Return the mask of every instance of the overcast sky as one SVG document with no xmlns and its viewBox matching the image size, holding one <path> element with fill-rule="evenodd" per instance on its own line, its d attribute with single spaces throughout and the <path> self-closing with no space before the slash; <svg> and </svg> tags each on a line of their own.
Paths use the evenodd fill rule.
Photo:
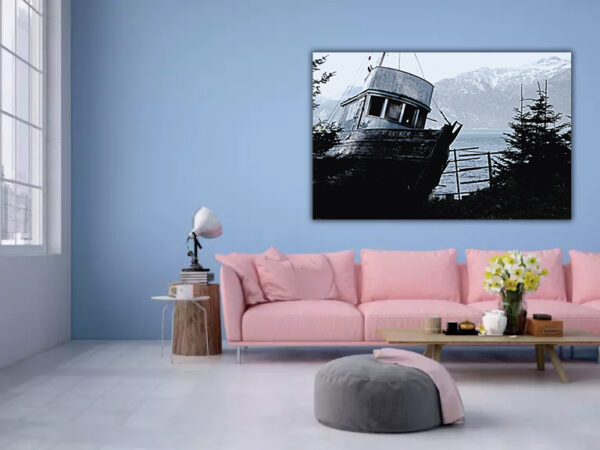
<svg viewBox="0 0 600 450">
<path fill-rule="evenodd" d="M 567 52 L 560 53 L 554 52 L 417 52 L 417 56 L 420 62 L 425 78 L 434 84 L 441 79 L 454 77 L 461 73 L 478 69 L 482 67 L 497 68 L 514 68 L 533 63 L 541 59 L 554 56 L 571 61 L 571 54 Z M 361 86 L 368 73 L 366 69 L 368 63 L 375 66 L 382 52 L 367 53 L 357 52 L 314 52 L 312 58 L 329 55 L 325 64 L 320 67 L 327 71 L 335 71 L 336 75 L 321 89 L 325 97 L 336 98 L 340 97 L 349 85 Z M 398 68 L 421 76 L 421 72 L 418 66 L 413 52 L 388 52 L 382 65 L 389 67 Z M 371 55 L 371 61 L 366 60 Z"/>
</svg>

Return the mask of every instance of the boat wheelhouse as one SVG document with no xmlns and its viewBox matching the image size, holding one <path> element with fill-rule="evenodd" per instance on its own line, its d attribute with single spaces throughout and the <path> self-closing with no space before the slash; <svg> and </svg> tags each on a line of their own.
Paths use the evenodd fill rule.
<svg viewBox="0 0 600 450">
<path fill-rule="evenodd" d="M 344 131 L 348 131 L 367 128 L 388 129 L 424 129 L 427 116 L 431 111 L 430 105 L 434 86 L 420 77 L 398 69 L 379 66 L 371 70 L 360 93 L 341 102 L 341 115 L 337 121 Z"/>
</svg>

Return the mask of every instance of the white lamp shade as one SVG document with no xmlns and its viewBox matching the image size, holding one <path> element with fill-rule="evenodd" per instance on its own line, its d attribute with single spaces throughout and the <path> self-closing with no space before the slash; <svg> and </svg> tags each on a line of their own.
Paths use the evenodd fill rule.
<svg viewBox="0 0 600 450">
<path fill-rule="evenodd" d="M 193 234 L 205 238 L 214 238 L 219 237 L 222 233 L 222 225 L 212 211 L 205 207 L 201 207 L 194 215 L 193 222 L 193 228 L 190 233 L 190 237 L 193 237 Z"/>
</svg>

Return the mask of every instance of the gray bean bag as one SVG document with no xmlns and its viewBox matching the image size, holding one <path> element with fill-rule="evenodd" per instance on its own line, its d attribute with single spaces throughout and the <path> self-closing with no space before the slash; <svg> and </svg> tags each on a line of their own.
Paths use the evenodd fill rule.
<svg viewBox="0 0 600 450">
<path fill-rule="evenodd" d="M 362 432 L 389 433 L 409 432 L 425 430 L 441 425 L 442 419 L 438 390 L 428 375 L 418 369 L 392 364 L 384 364 L 376 362 L 371 354 L 344 357 L 331 361 L 319 370 L 315 379 L 314 404 L 316 419 L 322 424 L 337 429 Z"/>
</svg>

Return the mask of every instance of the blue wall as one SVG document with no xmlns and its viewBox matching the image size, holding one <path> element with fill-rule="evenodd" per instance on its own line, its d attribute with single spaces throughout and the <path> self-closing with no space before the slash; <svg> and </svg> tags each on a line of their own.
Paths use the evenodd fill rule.
<svg viewBox="0 0 600 450">
<path fill-rule="evenodd" d="M 539 248 L 559 247 L 600 250 L 598 234 L 600 211 L 597 182 L 600 153 L 597 138 L 598 110 L 597 77 L 600 70 L 597 25 L 600 9 L 595 2 L 539 1 L 380 1 L 370 12 L 366 1 L 234 2 L 131 0 L 73 0 L 72 21 L 72 332 L 74 338 L 158 338 L 161 306 L 149 302 L 149 296 L 164 293 L 168 282 L 177 279 L 178 269 L 186 264 L 185 241 L 194 209 L 203 204 L 212 208 L 224 223 L 224 236 L 206 243 L 201 260 L 216 270 L 213 253 L 235 251 L 260 252 L 272 244 L 290 253 L 352 248 L 429 249 L 452 247 Z M 310 72 L 311 50 L 348 50 L 411 49 L 468 50 L 573 50 L 574 71 L 574 197 L 572 221 L 552 222 L 403 221 L 361 222 L 316 222 L 311 220 L 310 105 Z"/>
</svg>

